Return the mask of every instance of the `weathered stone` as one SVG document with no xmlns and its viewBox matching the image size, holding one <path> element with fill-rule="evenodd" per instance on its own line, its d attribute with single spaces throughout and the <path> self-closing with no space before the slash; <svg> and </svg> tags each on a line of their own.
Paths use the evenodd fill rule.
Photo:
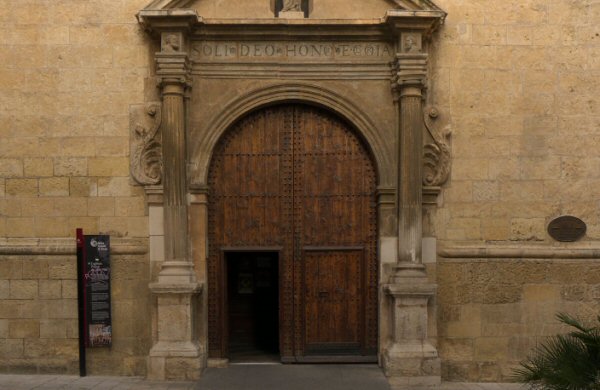
<svg viewBox="0 0 600 390">
<path fill-rule="evenodd" d="M 60 298 L 61 294 L 61 280 L 39 280 L 39 295 L 40 299 L 53 299 Z"/>
<path fill-rule="evenodd" d="M 76 265 L 74 262 L 66 260 L 57 260 L 49 263 L 49 279 L 76 279 Z"/>
<path fill-rule="evenodd" d="M 61 281 L 62 287 L 62 292 L 61 296 L 64 298 L 73 299 L 77 299 L 77 281 L 75 280 L 63 280 Z"/>
<path fill-rule="evenodd" d="M 0 280 L 0 299 L 8 299 L 9 297 L 9 280 Z"/>
<path fill-rule="evenodd" d="M 39 324 L 39 337 L 42 339 L 60 339 L 67 338 L 67 333 L 66 320 L 46 319 L 48 320 L 41 320 Z"/>
<path fill-rule="evenodd" d="M 75 177 L 71 177 L 70 180 L 70 187 L 69 191 L 71 196 L 97 196 L 97 181 L 95 178 Z"/>
<path fill-rule="evenodd" d="M 9 332 L 9 328 L 8 323 L 9 325 L 9 320 L 5 319 L 0 319 L 0 339 L 4 339 L 8 338 Z"/>
<path fill-rule="evenodd" d="M 23 279 L 48 279 L 48 261 L 44 259 L 29 259 L 23 261 L 22 266 L 23 267 L 22 271 Z"/>
<path fill-rule="evenodd" d="M 115 215 L 115 199 L 112 197 L 92 197 L 88 199 L 88 216 L 111 216 Z"/>
<path fill-rule="evenodd" d="M 24 347 L 23 343 L 24 343 L 23 339 L 0 339 L 0 355 L 4 358 L 19 358 L 23 356 Z"/>
<path fill-rule="evenodd" d="M 37 320 L 9 320 L 9 337 L 15 339 L 36 338 L 40 338 L 40 322 Z"/>
<path fill-rule="evenodd" d="M 38 177 L 53 176 L 53 168 L 52 159 L 48 158 L 30 158 L 24 160 L 24 175 L 31 177 Z"/>
<path fill-rule="evenodd" d="M 6 196 L 30 197 L 34 197 L 38 195 L 38 179 L 6 179 Z"/>
<path fill-rule="evenodd" d="M 32 280 L 10 280 L 10 299 L 34 299 L 38 298 L 38 281 Z"/>
<path fill-rule="evenodd" d="M 39 192 L 40 196 L 69 196 L 69 178 L 62 178 L 54 177 L 52 178 L 43 178 L 39 179 Z"/>
</svg>

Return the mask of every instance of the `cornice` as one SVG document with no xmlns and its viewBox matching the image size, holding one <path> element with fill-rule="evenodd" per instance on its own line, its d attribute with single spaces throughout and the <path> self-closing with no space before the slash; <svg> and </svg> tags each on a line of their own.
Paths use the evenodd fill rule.
<svg viewBox="0 0 600 390">
<path fill-rule="evenodd" d="M 195 0 L 154 0 L 143 9 L 159 10 L 179 8 L 189 7 Z"/>
<path fill-rule="evenodd" d="M 143 9 L 136 16 L 140 24 L 149 32 L 182 31 L 190 31 L 195 26 L 202 23 L 202 19 L 198 14 L 196 10 L 190 9 Z"/>
<path fill-rule="evenodd" d="M 185 8 L 192 2 L 180 0 L 156 0 L 136 15 L 139 22 L 147 30 L 151 32 L 160 32 L 177 30 L 198 31 L 202 34 L 211 31 L 228 31 L 228 29 L 238 30 L 242 28 L 249 32 L 277 30 L 277 32 L 287 34 L 312 28 L 326 30 L 331 29 L 340 30 L 345 28 L 349 30 L 388 30 L 384 33 L 395 35 L 401 30 L 421 30 L 428 36 L 443 23 L 447 14 L 437 6 L 424 6 L 431 3 L 427 0 L 399 0 L 399 5 L 403 9 L 394 9 L 387 11 L 383 18 L 367 19 L 312 19 L 308 18 L 298 19 L 268 18 L 218 18 L 206 19 L 201 17 L 194 8 Z M 412 4 L 412 6 L 402 6 L 400 3 Z"/>
<path fill-rule="evenodd" d="M 397 5 L 400 9 L 407 10 L 414 10 L 412 11 L 421 10 L 421 11 L 428 10 L 441 10 L 435 3 L 430 0 L 391 0 L 391 2 Z M 155 10 L 166 9 L 183 8 L 188 7 L 193 4 L 196 0 L 153 0 L 143 9 L 151 9 Z"/>
</svg>

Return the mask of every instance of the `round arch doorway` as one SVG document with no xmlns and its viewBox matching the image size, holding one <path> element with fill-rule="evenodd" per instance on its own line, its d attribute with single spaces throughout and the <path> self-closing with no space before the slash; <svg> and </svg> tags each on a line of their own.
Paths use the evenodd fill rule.
<svg viewBox="0 0 600 390">
<path fill-rule="evenodd" d="M 209 358 L 227 358 L 247 350 L 276 353 L 283 362 L 356 362 L 377 361 L 377 320 L 378 274 L 376 247 L 377 239 L 376 194 L 377 178 L 372 158 L 352 127 L 339 117 L 324 109 L 304 104 L 290 103 L 267 107 L 248 114 L 230 128 L 216 146 L 209 170 L 209 201 L 208 314 Z"/>
</svg>

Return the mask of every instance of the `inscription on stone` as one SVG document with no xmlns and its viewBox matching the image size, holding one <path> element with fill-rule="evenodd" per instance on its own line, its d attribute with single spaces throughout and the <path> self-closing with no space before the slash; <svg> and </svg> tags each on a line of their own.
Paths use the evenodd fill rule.
<svg viewBox="0 0 600 390">
<path fill-rule="evenodd" d="M 579 218 L 572 216 L 561 216 L 551 221 L 548 226 L 548 232 L 551 237 L 560 242 L 573 242 L 582 238 L 586 232 L 586 224 Z"/>
<path fill-rule="evenodd" d="M 293 59 L 298 60 L 353 60 L 357 59 L 374 60 L 390 60 L 394 52 L 390 46 L 384 43 L 355 43 L 349 42 L 331 43 L 313 42 L 309 43 L 269 42 L 207 42 L 193 44 L 193 59 L 197 61 L 206 62 L 237 61 L 272 61 Z"/>
</svg>

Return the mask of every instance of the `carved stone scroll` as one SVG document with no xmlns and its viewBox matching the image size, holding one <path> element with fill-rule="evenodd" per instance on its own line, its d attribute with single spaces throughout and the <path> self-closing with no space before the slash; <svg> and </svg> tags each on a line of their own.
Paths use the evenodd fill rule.
<svg viewBox="0 0 600 390">
<path fill-rule="evenodd" d="M 440 129 L 437 123 L 439 116 L 439 112 L 435 107 L 430 107 L 425 110 L 424 121 L 427 131 L 424 149 L 424 160 L 423 183 L 426 186 L 441 186 L 448 180 L 451 164 L 451 148 L 450 144 L 451 130 L 449 124 Z"/>
<path fill-rule="evenodd" d="M 161 136 L 159 130 L 161 123 L 161 104 L 158 102 L 152 102 L 144 105 L 136 105 L 131 107 L 130 112 L 130 117 L 131 141 L 130 145 L 131 158 L 130 162 L 132 175 L 136 182 L 143 185 L 155 185 L 160 183 L 162 179 L 162 165 Z"/>
<path fill-rule="evenodd" d="M 281 11 L 281 12 L 298 11 L 302 11 L 301 8 L 301 1 L 299 0 L 283 0 L 283 7 Z"/>
</svg>

